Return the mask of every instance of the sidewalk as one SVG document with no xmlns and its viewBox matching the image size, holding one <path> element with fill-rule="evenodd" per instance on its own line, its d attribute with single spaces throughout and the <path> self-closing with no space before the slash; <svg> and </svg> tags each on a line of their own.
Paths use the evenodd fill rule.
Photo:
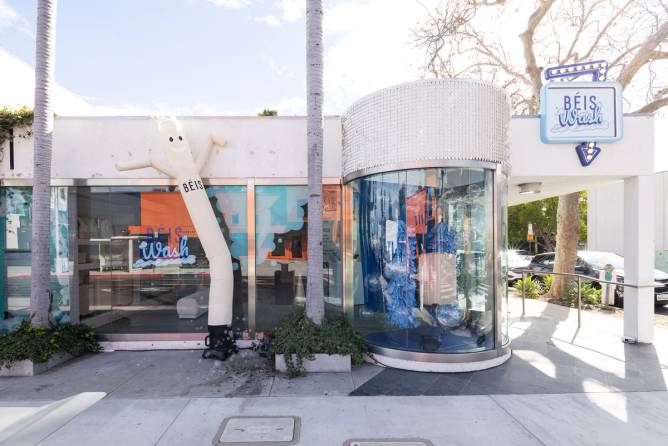
<svg viewBox="0 0 668 446">
<path fill-rule="evenodd" d="M 37 377 L 0 379 L 0 401 L 5 405 L 36 405 L 84 391 L 105 391 L 110 395 L 50 436 L 44 444 L 209 445 L 225 416 L 292 415 L 301 417 L 301 445 L 342 445 L 348 438 L 424 438 L 436 445 L 463 444 L 668 444 L 668 330 L 658 327 L 655 346 L 621 344 L 621 319 L 598 313 L 584 313 L 582 330 L 577 331 L 575 310 L 527 299 L 527 317 L 520 320 L 521 302 L 511 298 L 511 333 L 514 357 L 501 367 L 481 372 L 454 374 L 427 374 L 387 369 L 366 365 L 344 374 L 314 374 L 293 381 L 273 374 L 262 361 L 249 354 L 227 363 L 200 360 L 197 351 L 115 352 L 86 357 Z"/>
</svg>

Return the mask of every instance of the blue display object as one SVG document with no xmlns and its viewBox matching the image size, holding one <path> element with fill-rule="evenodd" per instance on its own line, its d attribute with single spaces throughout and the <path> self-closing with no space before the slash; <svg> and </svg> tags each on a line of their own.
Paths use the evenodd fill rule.
<svg viewBox="0 0 668 446">
<path fill-rule="evenodd" d="M 416 273 L 414 252 L 416 248 L 415 237 L 406 237 L 406 224 L 402 221 L 398 221 L 397 242 L 396 251 L 392 254 L 386 254 L 386 263 L 383 272 L 388 281 L 388 285 L 384 293 L 387 309 L 387 317 L 390 323 L 401 328 L 417 327 L 421 322 L 415 316 L 413 311 L 416 306 L 415 292 L 416 288 L 414 277 Z"/>
<path fill-rule="evenodd" d="M 456 231 L 444 222 L 439 222 L 429 231 L 426 237 L 426 242 L 427 252 L 447 253 L 454 254 L 456 253 L 457 246 L 456 241 Z"/>
<path fill-rule="evenodd" d="M 478 320 L 492 320 L 493 297 L 490 279 L 492 268 L 490 252 L 492 240 L 489 235 L 492 200 L 492 173 L 483 169 L 443 168 L 377 174 L 357 179 L 353 184 L 353 205 L 357 211 L 353 216 L 353 271 L 358 285 L 354 292 L 354 320 L 364 321 L 358 327 L 369 343 L 393 349 L 429 352 L 461 352 L 487 350 L 494 346 L 493 324 L 479 324 Z"/>
<path fill-rule="evenodd" d="M 435 312 L 436 319 L 443 328 L 447 328 L 451 329 L 460 326 L 464 317 L 464 310 L 457 304 L 443 304 L 438 306 Z"/>
</svg>

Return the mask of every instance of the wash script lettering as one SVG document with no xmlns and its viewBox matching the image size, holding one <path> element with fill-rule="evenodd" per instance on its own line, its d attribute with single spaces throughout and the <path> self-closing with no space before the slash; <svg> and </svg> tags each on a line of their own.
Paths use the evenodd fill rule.
<svg viewBox="0 0 668 446">
<path fill-rule="evenodd" d="M 565 131 L 572 131 L 598 129 L 604 129 L 608 127 L 608 123 L 604 120 L 602 110 L 601 103 L 595 95 L 586 95 L 576 94 L 571 96 L 567 95 L 563 96 L 563 107 L 557 107 L 556 114 L 558 119 L 553 129 L 554 132 Z"/>
<path fill-rule="evenodd" d="M 134 268 L 143 268 L 149 266 L 162 266 L 169 265 L 192 264 L 196 263 L 196 257 L 189 254 L 188 241 L 188 237 L 184 235 L 179 238 L 178 247 L 172 248 L 160 241 L 157 234 L 149 233 L 146 240 L 143 240 L 139 245 L 139 250 L 140 258 L 132 264 Z"/>
</svg>

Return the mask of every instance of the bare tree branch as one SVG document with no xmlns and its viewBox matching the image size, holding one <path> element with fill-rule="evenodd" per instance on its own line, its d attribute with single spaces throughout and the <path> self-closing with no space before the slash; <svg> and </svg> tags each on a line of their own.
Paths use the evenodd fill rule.
<svg viewBox="0 0 668 446">
<path fill-rule="evenodd" d="M 585 0 L 580 0 L 580 14 L 578 18 L 579 24 L 578 29 L 573 37 L 572 42 L 563 60 L 559 60 L 559 63 L 562 64 L 574 57 L 574 50 L 576 45 L 580 40 L 581 35 L 588 25 L 588 21 L 594 9 L 599 6 L 600 2 L 596 2 L 590 5 L 588 9 L 585 9 Z"/>
<path fill-rule="evenodd" d="M 622 60 L 631 53 L 637 49 L 641 46 L 641 44 L 637 44 L 626 49 L 626 50 L 619 54 L 619 56 L 609 63 L 609 67 L 613 67 L 620 63 L 621 59 Z"/>
<path fill-rule="evenodd" d="M 543 0 L 535 11 L 530 15 L 526 30 L 520 36 L 523 46 L 525 62 L 526 62 L 526 71 L 531 81 L 532 91 L 535 98 L 537 99 L 542 85 L 541 74 L 541 69 L 537 66 L 536 57 L 534 51 L 534 35 L 538 26 L 553 5 L 556 0 Z"/>
<path fill-rule="evenodd" d="M 627 10 L 631 3 L 636 0 L 628 0 L 624 5 L 620 7 L 617 11 L 610 19 L 606 24 L 599 32 L 590 47 L 588 51 L 582 56 L 582 60 L 586 60 L 590 58 L 593 52 L 597 49 L 602 38 L 607 35 L 611 27 L 618 19 L 623 12 Z"/>
<path fill-rule="evenodd" d="M 436 77 L 456 77 L 467 76 L 490 81 L 506 89 L 516 113 L 535 113 L 538 105 L 538 95 L 543 83 L 542 68 L 547 65 L 583 61 L 598 57 L 609 61 L 609 79 L 622 79 L 626 85 L 625 106 L 635 110 L 646 104 L 651 108 L 661 105 L 666 94 L 656 94 L 668 84 L 665 62 L 668 58 L 668 42 L 665 31 L 668 18 L 668 0 L 534 0 L 528 6 L 526 0 L 443 0 L 440 7 L 425 10 L 424 21 L 414 33 L 416 45 L 425 49 L 424 69 L 428 75 Z M 526 28 L 517 39 L 505 38 L 482 26 L 498 19 L 517 23 L 517 18 L 526 23 Z M 505 51 L 518 44 L 522 45 L 522 51 Z"/>
<path fill-rule="evenodd" d="M 654 112 L 658 110 L 663 107 L 668 105 L 668 87 L 667 87 L 660 90 L 656 93 L 651 101 L 636 111 L 640 113 L 645 112 Z"/>
<path fill-rule="evenodd" d="M 668 52 L 666 51 L 654 51 L 650 54 L 649 59 L 652 60 L 668 59 Z"/>
<path fill-rule="evenodd" d="M 641 68 L 650 60 L 656 49 L 660 44 L 665 42 L 668 37 L 668 21 L 664 21 L 664 22 L 653 35 L 648 38 L 641 46 L 638 52 L 632 59 L 623 69 L 617 79 L 623 87 L 626 87 Z"/>
<path fill-rule="evenodd" d="M 478 45 L 473 49 L 487 57 L 496 63 L 499 68 L 500 68 L 508 74 L 524 81 L 527 85 L 531 85 L 532 81 L 523 74 L 514 70 L 505 62 L 499 56 L 496 51 L 490 48 L 478 34 L 467 34 L 467 36 L 474 40 Z"/>
<path fill-rule="evenodd" d="M 481 1 L 474 1 L 473 3 L 477 6 L 490 6 L 501 5 L 506 3 L 506 0 L 485 0 Z"/>
<path fill-rule="evenodd" d="M 641 113 L 647 113 L 654 112 L 658 110 L 663 107 L 668 106 L 668 97 L 663 97 L 647 104 L 635 111 Z"/>
</svg>

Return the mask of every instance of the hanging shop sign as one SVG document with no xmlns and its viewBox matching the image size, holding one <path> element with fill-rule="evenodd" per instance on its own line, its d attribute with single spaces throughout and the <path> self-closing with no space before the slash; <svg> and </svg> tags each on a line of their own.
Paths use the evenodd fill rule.
<svg viewBox="0 0 668 446">
<path fill-rule="evenodd" d="M 622 138 L 622 86 L 616 82 L 551 82 L 544 85 L 541 90 L 540 135 L 544 143 L 551 144 L 569 143 L 587 141 L 608 142 L 617 141 Z"/>
<path fill-rule="evenodd" d="M 611 142 L 621 140 L 623 131 L 622 102 L 622 87 L 618 82 L 551 82 L 544 85 L 541 91 L 541 138 L 544 143 L 579 143 L 583 141 Z"/>
</svg>

